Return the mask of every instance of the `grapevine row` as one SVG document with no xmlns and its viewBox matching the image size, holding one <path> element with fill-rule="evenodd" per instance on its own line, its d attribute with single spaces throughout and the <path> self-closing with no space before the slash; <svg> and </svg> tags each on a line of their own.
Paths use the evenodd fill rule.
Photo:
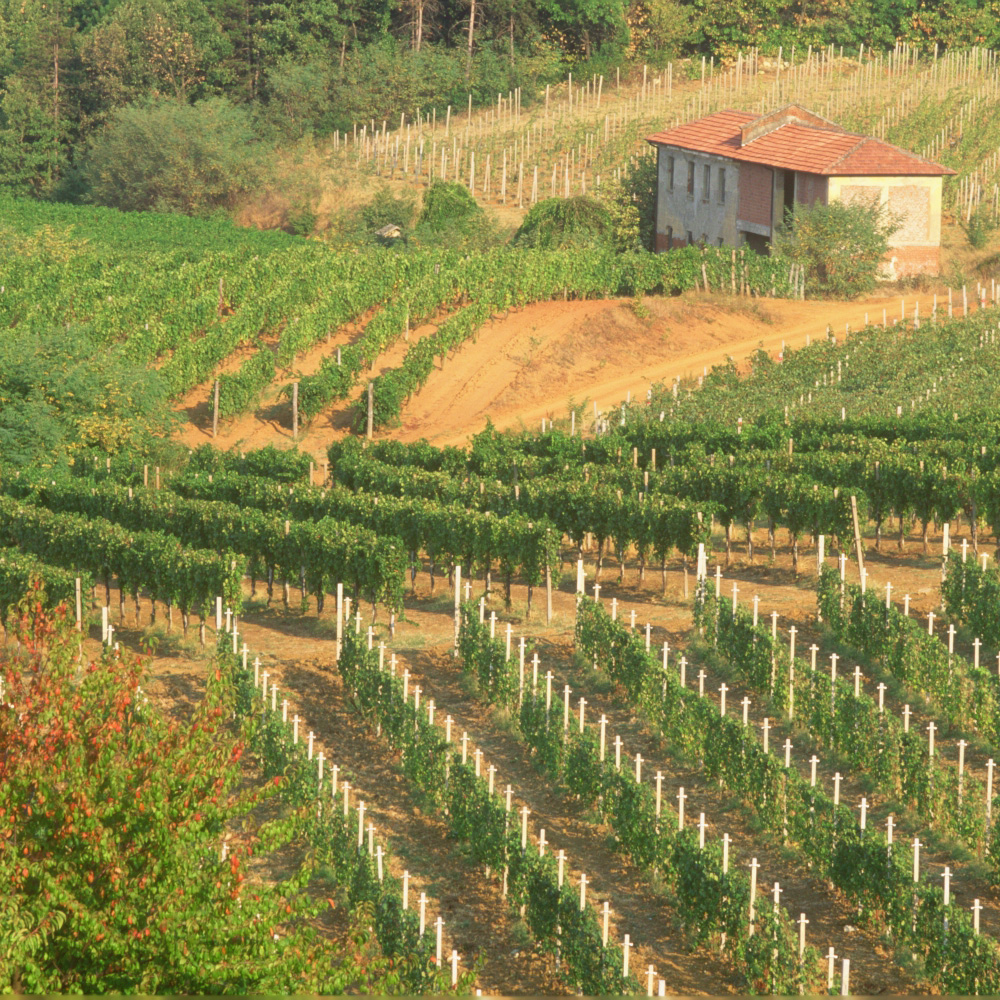
<svg viewBox="0 0 1000 1000">
<path fill-rule="evenodd" d="M 592 659 L 629 692 L 631 698 L 658 730 L 703 760 L 706 777 L 719 779 L 736 794 L 753 803 L 762 821 L 775 830 L 787 825 L 789 838 L 859 909 L 861 920 L 889 928 L 899 941 L 925 957 L 925 969 L 948 993 L 991 993 L 1000 987 L 1000 947 L 992 938 L 976 933 L 967 915 L 945 904 L 941 888 L 914 883 L 908 857 L 878 832 L 861 828 L 849 809 L 834 802 L 800 776 L 795 768 L 786 768 L 747 735 L 747 728 L 731 715 L 721 715 L 706 699 L 680 686 L 645 649 L 643 641 L 616 622 L 597 603 L 581 597 L 577 622 L 577 647 L 588 660 Z"/>
</svg>

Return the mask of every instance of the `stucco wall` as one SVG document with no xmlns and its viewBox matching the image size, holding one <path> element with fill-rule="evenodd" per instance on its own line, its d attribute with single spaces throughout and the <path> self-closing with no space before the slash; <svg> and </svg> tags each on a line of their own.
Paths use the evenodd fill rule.
<svg viewBox="0 0 1000 1000">
<path fill-rule="evenodd" d="M 675 246 L 686 244 L 688 232 L 695 243 L 703 240 L 710 245 L 736 243 L 737 179 L 737 165 L 726 158 L 692 152 L 662 145 L 658 150 L 658 188 L 656 230 L 658 250 L 671 243 Z M 693 192 L 688 192 L 688 164 L 694 165 Z M 705 185 L 705 167 L 710 170 L 710 182 L 707 192 Z M 673 185 L 670 185 L 670 157 L 674 162 Z M 725 174 L 724 195 L 720 183 L 720 171 Z"/>
<path fill-rule="evenodd" d="M 939 253 L 941 232 L 942 178 L 938 176 L 876 177 L 829 177 L 829 201 L 839 199 L 846 203 L 862 202 L 867 204 L 876 201 L 891 213 L 902 217 L 902 224 L 890 241 L 891 249 L 886 270 L 890 276 L 903 276 L 919 273 L 937 273 L 939 266 Z"/>
</svg>

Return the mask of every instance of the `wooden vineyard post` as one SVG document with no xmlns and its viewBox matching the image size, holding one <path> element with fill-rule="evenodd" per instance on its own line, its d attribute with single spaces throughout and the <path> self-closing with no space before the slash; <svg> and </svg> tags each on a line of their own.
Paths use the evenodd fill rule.
<svg viewBox="0 0 1000 1000">
<path fill-rule="evenodd" d="M 299 383 L 296 381 L 292 383 L 292 431 L 293 439 L 297 439 L 298 431 L 298 393 Z"/>
<path fill-rule="evenodd" d="M 338 581 L 336 592 L 336 658 L 338 663 L 341 655 L 343 632 L 344 602 L 343 583 Z"/>
<path fill-rule="evenodd" d="M 755 929 L 755 900 L 757 888 L 757 871 L 760 866 L 755 856 L 751 862 L 750 866 L 751 870 L 751 882 L 749 902 L 749 936 L 753 936 Z"/>
<path fill-rule="evenodd" d="M 454 637 L 453 658 L 458 657 L 461 616 L 460 608 L 461 600 L 461 565 L 456 565 L 454 571 L 455 586 L 454 607 Z M 523 680 L 523 645 L 522 647 L 521 659 L 522 667 L 522 682 Z M 508 633 L 508 649 L 509 647 L 509 631 Z"/>
<path fill-rule="evenodd" d="M 865 580 L 864 559 L 861 535 L 858 516 L 856 495 L 851 494 L 851 502 L 853 526 L 859 570 L 861 581 L 862 592 L 864 592 L 865 586 Z"/>
<path fill-rule="evenodd" d="M 82 597 L 81 580 L 78 576 L 75 580 L 75 602 L 76 628 L 77 632 L 82 631 Z"/>
<path fill-rule="evenodd" d="M 213 404 L 213 415 L 212 438 L 217 437 L 219 410 L 219 402 L 220 384 L 217 378 L 214 383 L 214 388 L 213 395 L 214 399 Z"/>
<path fill-rule="evenodd" d="M 550 626 L 552 619 L 552 586 L 551 567 L 546 563 L 545 574 L 546 596 L 546 624 Z"/>
<path fill-rule="evenodd" d="M 369 381 L 367 389 L 367 413 L 366 438 L 371 441 L 373 434 L 373 383 Z"/>
<path fill-rule="evenodd" d="M 283 589 L 284 607 L 287 609 L 290 603 L 290 589 L 287 577 L 283 580 Z M 284 533 L 286 537 L 290 534 L 290 521 L 286 519 L 284 526 Z"/>
</svg>

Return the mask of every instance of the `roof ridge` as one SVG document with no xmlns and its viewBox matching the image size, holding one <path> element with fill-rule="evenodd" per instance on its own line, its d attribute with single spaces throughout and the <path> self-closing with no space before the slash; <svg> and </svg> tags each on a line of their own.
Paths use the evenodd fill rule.
<svg viewBox="0 0 1000 1000">
<path fill-rule="evenodd" d="M 829 163 L 825 169 L 825 173 L 834 173 L 832 168 L 841 163 L 849 157 L 853 155 L 862 147 L 871 140 L 871 137 L 860 137 L 860 141 Z M 845 133 L 853 136 L 853 133 Z"/>
</svg>

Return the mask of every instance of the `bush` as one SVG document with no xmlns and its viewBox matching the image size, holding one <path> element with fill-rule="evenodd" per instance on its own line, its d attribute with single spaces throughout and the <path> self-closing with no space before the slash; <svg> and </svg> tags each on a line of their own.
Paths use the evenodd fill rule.
<svg viewBox="0 0 1000 1000">
<path fill-rule="evenodd" d="M 262 144 L 253 133 L 247 113 L 219 97 L 189 105 L 165 98 L 123 108 L 91 142 L 83 164 L 83 176 L 92 202 L 126 210 L 151 210 L 203 214 L 231 205 L 236 196 L 255 188 L 263 178 Z"/>
<path fill-rule="evenodd" d="M 482 210 L 466 187 L 459 183 L 436 180 L 430 186 L 425 196 L 423 208 L 418 223 L 432 230 L 441 230 L 457 222 L 466 220 L 472 216 L 483 215 Z"/>
<path fill-rule="evenodd" d="M 876 286 L 880 267 L 890 245 L 890 238 L 899 227 L 899 219 L 890 216 L 879 202 L 846 204 L 837 200 L 828 205 L 818 203 L 812 206 L 796 204 L 785 225 L 776 235 L 771 254 L 789 265 L 796 264 L 805 268 L 806 291 L 824 297 L 849 299 L 871 292 Z"/>
<path fill-rule="evenodd" d="M 601 202 L 586 196 L 568 198 L 551 198 L 540 201 L 529 211 L 514 236 L 513 242 L 519 246 L 544 249 L 560 249 L 607 244 L 613 242 L 614 233 L 610 212 Z"/>
<path fill-rule="evenodd" d="M 319 920 L 334 906 L 319 865 L 334 873 L 336 839 L 317 840 L 309 809 L 294 808 L 294 767 L 286 766 L 286 776 L 271 777 L 274 760 L 263 759 L 257 719 L 231 725 L 237 706 L 235 686 L 221 659 L 207 671 L 204 697 L 181 719 L 168 718 L 149 703 L 140 686 L 144 663 L 127 651 L 77 663 L 79 642 L 63 607 L 47 613 L 36 589 L 19 606 L 10 626 L 18 639 L 18 654 L 0 650 L 0 671 L 7 692 L 0 707 L 0 806 L 5 835 L 0 841 L 0 873 L 5 889 L 0 905 L 0 987 L 4 993 L 183 993 L 396 992 L 401 979 L 386 959 L 364 944 L 374 912 L 359 908 L 347 934 L 332 938 L 322 933 Z M 250 748 L 258 776 L 245 770 L 240 758 Z M 396 967 L 413 961 L 403 952 Z"/>
<path fill-rule="evenodd" d="M 405 230 L 411 228 L 416 215 L 416 206 L 413 196 L 407 193 L 397 197 L 387 185 L 379 189 L 371 201 L 360 210 L 362 225 L 369 235 L 388 224 L 395 224 Z"/>
<path fill-rule="evenodd" d="M 110 453 L 125 449 L 145 450 L 155 436 L 165 435 L 175 418 L 168 403 L 166 387 L 158 373 L 124 357 L 121 352 L 102 344 L 87 327 L 74 327 L 26 336 L 10 330 L 0 342 L 0 451 L 4 460 L 20 463 L 41 462 L 46 464 L 62 460 L 78 449 L 94 447 Z"/>
</svg>

